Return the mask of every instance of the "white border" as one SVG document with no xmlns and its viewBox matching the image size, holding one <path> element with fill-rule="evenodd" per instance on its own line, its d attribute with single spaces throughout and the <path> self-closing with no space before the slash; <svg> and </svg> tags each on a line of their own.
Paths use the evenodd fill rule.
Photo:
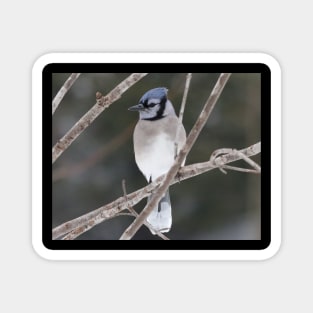
<svg viewBox="0 0 313 313">
<path fill-rule="evenodd" d="M 173 260 L 264 260 L 274 256 L 279 249 L 281 241 L 281 72 L 279 64 L 272 56 L 262 53 L 52 53 L 41 56 L 35 63 L 32 72 L 32 243 L 35 250 L 41 257 L 51 260 Z M 177 251 L 155 250 L 112 250 L 108 251 L 100 250 L 49 250 L 42 243 L 41 233 L 42 221 L 42 106 L 42 70 L 48 63 L 119 63 L 123 62 L 134 63 L 265 63 L 271 70 L 271 169 L 271 243 L 268 248 L 261 250 L 181 250 Z"/>
</svg>

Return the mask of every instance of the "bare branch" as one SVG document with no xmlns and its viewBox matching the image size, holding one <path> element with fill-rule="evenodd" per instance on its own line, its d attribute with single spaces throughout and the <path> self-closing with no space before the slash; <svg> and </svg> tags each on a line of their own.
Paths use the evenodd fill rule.
<svg viewBox="0 0 313 313">
<path fill-rule="evenodd" d="M 226 169 L 236 171 L 248 173 L 260 174 L 260 171 L 256 170 L 248 169 L 237 167 L 232 166 L 224 165 L 221 169 L 225 170 Z M 226 170 L 225 172 L 223 173 L 227 174 Z"/>
<path fill-rule="evenodd" d="M 134 206 L 142 200 L 147 197 L 157 188 L 164 178 L 165 174 L 155 181 L 140 189 L 127 195 L 127 203 L 125 200 L 125 196 L 121 197 L 110 203 L 70 221 L 64 223 L 54 228 L 52 232 L 52 238 L 56 239 L 68 233 L 81 227 L 91 226 L 86 231 L 102 222 L 115 216 L 130 206 Z M 223 155 L 215 159 L 215 162 L 209 161 L 185 166 L 179 170 L 176 178 L 170 184 L 172 185 L 185 180 L 204 173 L 229 163 L 237 161 L 241 159 L 241 155 L 232 151 L 231 153 Z M 248 157 L 259 154 L 261 151 L 261 144 L 260 142 L 239 151 L 243 154 Z"/>
<path fill-rule="evenodd" d="M 183 147 L 180 151 L 174 163 L 166 175 L 165 179 L 161 184 L 157 191 L 152 196 L 149 202 L 139 215 L 134 221 L 125 231 L 121 236 L 120 240 L 130 240 L 138 230 L 158 203 L 168 188 L 178 171 L 199 135 L 212 111 L 219 97 L 231 74 L 229 73 L 221 73 L 217 81 L 196 122 L 190 132 Z"/>
<path fill-rule="evenodd" d="M 183 97 L 179 114 L 179 119 L 180 123 L 182 123 L 184 111 L 188 93 L 189 92 L 190 82 L 192 77 L 192 73 L 188 73 L 186 77 L 186 81 L 185 86 L 184 93 Z"/>
<path fill-rule="evenodd" d="M 87 224 L 77 228 L 70 232 L 65 236 L 61 239 L 64 240 L 73 240 L 75 239 L 95 226 L 94 222 L 91 219 Z M 121 213 L 123 212 L 119 213 L 114 216 L 112 216 L 106 220 L 121 216 L 133 216 L 133 214 L 129 213 Z"/>
<path fill-rule="evenodd" d="M 186 77 L 186 81 L 185 86 L 183 97 L 179 114 L 179 119 L 175 137 L 174 145 L 175 147 L 175 158 L 177 157 L 178 149 L 178 136 L 180 127 L 179 127 L 182 123 L 185 106 L 189 89 L 190 83 L 192 77 L 192 73 L 188 73 Z"/>
<path fill-rule="evenodd" d="M 222 148 L 224 149 L 219 149 L 214 151 L 211 155 L 210 160 L 212 162 L 217 162 L 215 161 L 218 155 L 220 155 L 230 153 L 236 153 L 240 155 L 242 159 L 252 167 L 255 169 L 253 170 L 249 169 L 245 169 L 237 167 L 227 166 L 222 166 L 218 168 L 225 174 L 227 174 L 225 170 L 223 169 L 229 169 L 237 171 L 253 173 L 260 173 L 261 171 L 261 167 L 247 156 L 243 154 L 239 151 L 235 149 L 227 148 Z"/>
<path fill-rule="evenodd" d="M 261 172 L 261 167 L 255 162 L 248 157 L 244 155 L 239 151 L 236 150 L 237 153 L 239 153 L 243 160 L 246 162 L 252 167 L 259 173 Z"/>
<path fill-rule="evenodd" d="M 124 92 L 145 76 L 148 74 L 146 73 L 133 73 L 118 85 L 110 92 L 105 96 L 98 92 L 96 96 L 97 100 L 96 104 L 57 142 L 53 148 L 52 153 L 52 163 L 54 163 L 57 159 L 72 143 L 99 115 L 113 103 L 121 97 Z"/>
<path fill-rule="evenodd" d="M 57 94 L 54 98 L 52 104 L 52 113 L 53 115 L 55 111 L 59 105 L 65 95 L 69 90 L 81 74 L 82 73 L 72 73 L 60 89 Z"/>
</svg>

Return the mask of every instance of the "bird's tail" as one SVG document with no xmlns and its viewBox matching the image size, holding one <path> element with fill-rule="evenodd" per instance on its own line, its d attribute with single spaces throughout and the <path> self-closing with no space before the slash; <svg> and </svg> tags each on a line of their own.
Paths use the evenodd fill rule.
<svg viewBox="0 0 313 313">
<path fill-rule="evenodd" d="M 172 219 L 171 206 L 170 200 L 169 189 L 161 199 L 157 207 L 155 207 L 148 217 L 147 222 L 152 226 L 155 231 L 158 231 L 164 233 L 169 231 L 171 227 L 172 223 Z M 155 235 L 156 233 L 152 230 L 150 229 L 151 233 Z M 150 201 L 150 197 L 149 196 L 148 201 L 149 202 Z"/>
</svg>

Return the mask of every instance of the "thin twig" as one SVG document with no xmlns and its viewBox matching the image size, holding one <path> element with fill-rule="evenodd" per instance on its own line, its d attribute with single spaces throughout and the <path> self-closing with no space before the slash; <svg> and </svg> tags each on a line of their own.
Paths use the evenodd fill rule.
<svg viewBox="0 0 313 313">
<path fill-rule="evenodd" d="M 175 157 L 176 159 L 178 152 L 178 136 L 181 123 L 182 125 L 183 116 L 185 108 L 187 97 L 189 89 L 190 83 L 192 77 L 192 73 L 188 73 L 186 77 L 186 81 L 185 86 L 183 97 L 180 109 L 178 120 L 178 125 L 176 130 L 175 141 L 174 140 Z"/>
<path fill-rule="evenodd" d="M 180 123 L 182 123 L 183 117 L 184 112 L 186 103 L 189 90 L 191 78 L 192 78 L 192 73 L 188 73 L 186 77 L 186 81 L 185 86 L 183 97 L 179 114 L 179 119 Z"/>
<path fill-rule="evenodd" d="M 221 169 L 225 170 L 226 169 L 236 171 L 248 173 L 260 174 L 260 171 L 256 170 L 248 169 L 237 167 L 225 165 L 220 168 Z M 226 170 L 225 173 L 226 174 L 227 174 Z"/>
<path fill-rule="evenodd" d="M 149 202 L 134 221 L 124 232 L 120 238 L 120 240 L 130 240 L 139 229 L 146 219 L 163 196 L 166 191 L 177 173 L 183 162 L 187 156 L 199 135 L 212 111 L 222 91 L 228 80 L 231 75 L 230 73 L 222 73 L 219 77 L 197 120 L 189 134 L 185 144 L 180 151 L 174 163 L 171 167 L 166 176 L 164 180 L 161 184 L 158 190 L 152 196 Z"/>
<path fill-rule="evenodd" d="M 211 155 L 210 160 L 212 162 L 216 162 L 216 159 L 218 155 L 220 155 L 230 153 L 236 153 L 240 155 L 243 160 L 251 166 L 254 170 L 239 168 L 240 167 L 223 166 L 219 168 L 224 174 L 227 174 L 225 170 L 225 168 L 238 171 L 245 172 L 256 173 L 260 173 L 261 171 L 261 167 L 255 162 L 241 152 L 235 149 L 228 148 L 224 148 L 222 149 L 218 149 L 214 151 Z"/>
<path fill-rule="evenodd" d="M 90 223 L 91 223 L 95 226 L 104 221 L 127 209 L 128 206 L 134 206 L 143 199 L 151 195 L 151 192 L 155 190 L 164 179 L 166 175 L 161 175 L 157 180 L 142 188 L 127 195 L 127 204 L 125 201 L 125 196 L 121 197 L 112 202 L 72 220 L 66 222 L 54 228 L 52 232 L 52 238 L 56 239 L 78 228 L 83 227 Z M 230 163 L 240 160 L 241 156 L 237 153 L 231 152 L 233 153 L 225 154 L 215 159 L 215 162 L 210 161 L 188 165 L 180 169 L 176 178 L 171 183 L 171 185 L 202 174 L 224 165 Z M 259 154 L 261 151 L 261 143 L 259 142 L 247 148 L 240 150 L 241 153 L 249 157 Z"/>
<path fill-rule="evenodd" d="M 260 173 L 261 171 L 261 167 L 255 162 L 248 157 L 244 155 L 239 151 L 236 150 L 236 151 L 242 158 L 245 162 L 246 162 L 258 172 Z"/>
<path fill-rule="evenodd" d="M 133 73 L 124 80 L 105 96 L 104 96 L 98 91 L 96 96 L 97 100 L 96 104 L 57 142 L 53 148 L 52 153 L 52 163 L 54 163 L 57 159 L 72 143 L 99 115 L 113 103 L 119 99 L 125 91 L 126 91 L 137 82 L 148 74 L 146 73 Z"/>
<path fill-rule="evenodd" d="M 59 105 L 65 95 L 69 90 L 81 74 L 82 73 L 72 73 L 69 77 L 65 82 L 58 92 L 54 98 L 52 102 L 52 113 L 53 115 L 55 111 Z"/>
</svg>

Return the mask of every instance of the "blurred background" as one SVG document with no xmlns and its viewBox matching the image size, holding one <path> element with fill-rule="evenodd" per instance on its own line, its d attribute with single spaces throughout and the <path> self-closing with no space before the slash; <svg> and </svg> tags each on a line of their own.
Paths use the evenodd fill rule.
<svg viewBox="0 0 313 313">
<path fill-rule="evenodd" d="M 122 98 L 115 102 L 96 119 L 72 144 L 53 165 L 53 227 L 91 211 L 111 202 L 123 195 L 122 180 L 125 179 L 128 194 L 148 184 L 137 167 L 134 158 L 132 136 L 135 125 L 138 120 L 138 113 L 127 111 L 128 107 L 137 104 L 142 95 L 148 90 L 157 87 L 165 87 L 169 89 L 168 95 L 178 114 L 184 91 L 186 73 L 150 73 L 123 94 Z M 217 169 L 174 185 L 170 189 L 173 219 L 172 230 L 165 235 L 174 240 L 254 240 L 260 239 L 261 188 L 260 183 L 260 175 L 231 171 L 226 175 Z M 236 73 L 231 76 L 208 121 L 187 158 L 186 165 L 194 163 L 207 161 L 214 150 L 222 148 L 232 148 L 241 149 L 261 141 L 261 103 L 261 75 L 257 73 Z M 53 145 L 96 103 L 95 94 L 99 90 L 104 96 L 131 73 L 82 73 L 65 97 L 53 116 Z M 212 89 L 219 75 L 215 73 L 193 73 L 186 105 L 183 122 L 188 135 Z M 117 240 L 135 218 L 128 216 L 121 216 L 104 222 L 77 238 L 79 240 Z M 71 73 L 53 74 L 53 98 Z M 143 225 L 133 239 L 138 240 L 162 240 L 154 235 Z M 145 198 L 133 208 L 139 213 L 144 207 L 147 200 Z M 242 160 L 229 165 L 248 167 Z M 251 158 L 260 165 L 260 154 Z"/>
</svg>

